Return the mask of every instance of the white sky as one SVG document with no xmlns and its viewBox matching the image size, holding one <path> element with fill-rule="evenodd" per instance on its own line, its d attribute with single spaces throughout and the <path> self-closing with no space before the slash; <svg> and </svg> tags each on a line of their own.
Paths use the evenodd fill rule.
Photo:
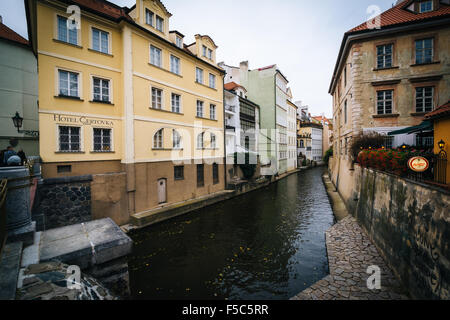
<svg viewBox="0 0 450 320">
<path fill-rule="evenodd" d="M 173 15 L 170 22 L 170 29 L 179 31 L 184 34 L 186 43 L 193 43 L 195 34 L 209 34 L 219 47 L 217 53 L 217 62 L 224 61 L 229 65 L 238 66 L 241 61 L 248 60 L 251 69 L 277 64 L 282 73 L 287 77 L 294 96 L 294 101 L 300 100 L 310 106 L 311 115 L 319 115 L 323 113 L 330 118 L 332 113 L 332 100 L 328 90 L 344 32 L 366 21 L 369 16 L 366 9 L 372 5 L 377 5 L 383 11 L 391 7 L 396 0 L 276 0 L 162 0 L 166 7 Z M 0 13 L 3 17 L 4 24 L 28 39 L 23 0 L 0 0 Z M 136 0 L 111 0 L 117 5 L 131 7 Z"/>
</svg>

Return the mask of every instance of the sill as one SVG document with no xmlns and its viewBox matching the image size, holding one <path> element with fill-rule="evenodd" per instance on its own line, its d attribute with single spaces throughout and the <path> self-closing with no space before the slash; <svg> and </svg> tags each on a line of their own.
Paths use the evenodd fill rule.
<svg viewBox="0 0 450 320">
<path fill-rule="evenodd" d="M 177 178 L 179 179 L 176 178 L 173 180 L 178 181 L 183 181 L 186 179 L 182 178 Z"/>
<path fill-rule="evenodd" d="M 204 84 L 197 81 L 194 82 L 199 85 L 200 85 L 212 90 L 218 91 L 217 89 Z"/>
<path fill-rule="evenodd" d="M 173 72 L 162 67 L 149 63 L 147 64 L 151 66 L 152 67 L 154 67 L 158 69 L 166 72 L 170 74 L 178 77 L 183 78 L 183 76 L 179 74 Z"/>
<path fill-rule="evenodd" d="M 197 119 L 207 120 L 212 121 L 218 122 L 218 120 L 217 119 L 213 119 L 207 118 L 196 116 Z"/>
<path fill-rule="evenodd" d="M 399 69 L 399 66 L 391 66 L 393 67 L 378 68 L 374 68 L 373 71 L 379 71 L 388 70 L 395 69 Z"/>
<path fill-rule="evenodd" d="M 116 152 L 114 151 L 90 151 L 91 154 L 113 154 Z"/>
<path fill-rule="evenodd" d="M 395 118 L 400 116 L 400 114 L 384 114 L 380 115 L 372 115 L 373 118 Z"/>
<path fill-rule="evenodd" d="M 84 48 L 83 47 L 78 45 L 63 41 L 57 39 L 53 39 L 54 42 L 67 45 L 80 49 Z"/>
<path fill-rule="evenodd" d="M 88 48 L 88 52 L 89 51 L 100 54 L 111 57 L 115 57 L 113 55 L 109 53 L 105 53 L 91 48 Z"/>
<path fill-rule="evenodd" d="M 196 150 L 221 150 L 218 148 L 196 148 Z"/>
<path fill-rule="evenodd" d="M 110 102 L 106 101 L 94 100 L 92 100 L 88 102 L 93 103 L 104 104 L 114 106 L 114 104 Z"/>
<path fill-rule="evenodd" d="M 182 151 L 185 149 L 181 149 L 165 148 L 153 148 L 150 150 L 155 151 Z"/>
<path fill-rule="evenodd" d="M 430 112 L 413 112 L 415 113 L 410 113 L 411 116 L 424 116 L 428 113 Z"/>
<path fill-rule="evenodd" d="M 84 100 L 79 97 L 69 96 L 61 95 L 57 95 L 59 96 L 54 96 L 54 98 L 61 99 L 67 99 L 83 102 Z"/>
<path fill-rule="evenodd" d="M 437 64 L 440 64 L 440 61 L 435 61 L 433 62 L 421 63 L 417 63 L 410 65 L 411 67 L 422 66 Z"/>
<path fill-rule="evenodd" d="M 167 113 L 178 115 L 185 115 L 182 113 L 180 113 L 167 110 L 162 109 L 158 109 L 150 107 L 149 109 L 153 111 L 155 111 Z"/>
<path fill-rule="evenodd" d="M 55 154 L 85 154 L 85 152 L 83 151 L 56 151 Z"/>
</svg>

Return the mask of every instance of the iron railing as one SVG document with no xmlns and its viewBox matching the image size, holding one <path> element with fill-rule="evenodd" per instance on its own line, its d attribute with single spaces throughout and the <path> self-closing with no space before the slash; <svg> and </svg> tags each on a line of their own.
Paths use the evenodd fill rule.
<svg viewBox="0 0 450 320">
<path fill-rule="evenodd" d="M 435 154 L 430 157 L 427 156 L 430 166 L 426 171 L 421 173 L 412 171 L 408 168 L 407 172 L 406 177 L 415 181 L 437 184 L 441 185 L 445 185 L 448 183 L 447 178 L 447 154 L 445 151 L 441 151 L 439 154 Z"/>
<path fill-rule="evenodd" d="M 2 252 L 2 251 L 6 242 L 7 235 L 6 224 L 6 210 L 5 206 L 7 190 L 7 181 L 8 180 L 4 179 L 0 181 L 0 257 Z"/>
</svg>

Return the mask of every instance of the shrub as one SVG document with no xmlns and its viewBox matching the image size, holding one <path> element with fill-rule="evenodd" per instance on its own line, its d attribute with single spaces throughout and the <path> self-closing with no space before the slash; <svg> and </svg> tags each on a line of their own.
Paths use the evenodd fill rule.
<svg viewBox="0 0 450 320">
<path fill-rule="evenodd" d="M 332 147 L 328 149 L 325 154 L 323 158 L 323 160 L 328 167 L 329 162 L 329 158 L 333 156 L 333 147 Z"/>
<path fill-rule="evenodd" d="M 369 150 L 370 149 L 374 150 L 382 148 L 384 145 L 385 140 L 385 136 L 379 134 L 374 132 L 364 134 L 361 133 L 352 139 L 350 147 L 350 155 L 353 161 L 356 161 L 360 152 L 365 149 Z"/>
</svg>

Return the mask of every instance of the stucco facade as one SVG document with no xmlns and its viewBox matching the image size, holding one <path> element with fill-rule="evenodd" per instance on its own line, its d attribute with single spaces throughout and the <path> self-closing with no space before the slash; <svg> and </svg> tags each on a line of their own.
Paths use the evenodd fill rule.
<svg viewBox="0 0 450 320">
<path fill-rule="evenodd" d="M 195 35 L 195 43 L 186 45 L 180 32 L 170 30 L 170 19 L 172 15 L 160 1 L 138 0 L 133 8 L 125 9 L 104 1 L 101 8 L 96 1 L 80 1 L 81 17 L 77 32 L 66 31 L 64 19 L 70 17 L 64 0 L 47 2 L 30 0 L 27 5 L 29 23 L 32 27 L 31 37 L 39 62 L 39 114 L 41 137 L 40 153 L 43 160 L 43 177 L 47 178 L 71 175 L 126 173 L 125 193 L 128 199 L 127 210 L 130 215 L 225 189 L 224 148 L 223 70 L 218 67 L 215 61 L 216 44 L 208 35 Z M 66 75 L 71 86 L 66 87 Z M 61 37 L 61 32 L 67 32 L 68 36 Z"/>
</svg>

